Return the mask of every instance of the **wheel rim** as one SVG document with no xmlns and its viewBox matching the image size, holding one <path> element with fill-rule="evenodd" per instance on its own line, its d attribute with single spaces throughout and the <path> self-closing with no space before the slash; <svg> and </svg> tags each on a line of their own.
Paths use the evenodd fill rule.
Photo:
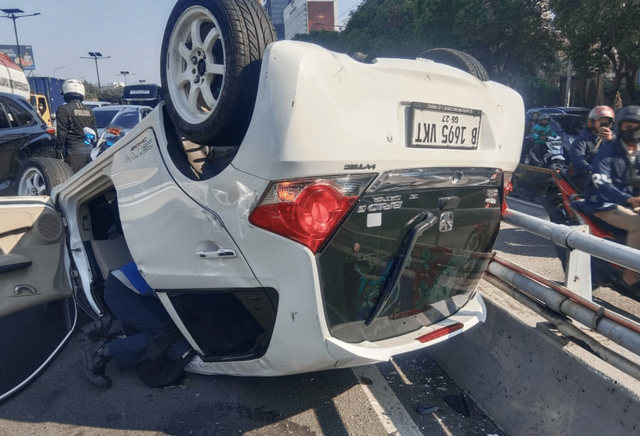
<svg viewBox="0 0 640 436">
<path fill-rule="evenodd" d="M 37 168 L 27 168 L 19 182 L 18 189 L 18 195 L 23 196 L 41 196 L 48 195 L 44 176 Z"/>
<path fill-rule="evenodd" d="M 182 13 L 173 29 L 170 37 L 166 64 L 167 84 L 172 102 L 180 117 L 190 124 L 198 124 L 210 117 L 219 104 L 219 98 L 225 85 L 226 65 L 226 57 L 223 39 L 218 22 L 213 15 L 207 8 L 200 6 L 193 6 Z"/>
</svg>

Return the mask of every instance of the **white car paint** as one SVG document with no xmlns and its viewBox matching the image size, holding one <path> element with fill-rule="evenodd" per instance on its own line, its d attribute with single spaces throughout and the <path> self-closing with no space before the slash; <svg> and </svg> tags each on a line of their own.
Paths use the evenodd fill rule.
<svg viewBox="0 0 640 436">
<path fill-rule="evenodd" d="M 117 190 L 123 229 L 130 252 L 150 285 L 160 292 L 167 289 L 209 289 L 219 287 L 273 287 L 280 296 L 274 332 L 267 353 L 259 359 L 236 362 L 204 362 L 197 356 L 187 369 L 204 374 L 279 375 L 366 364 L 389 359 L 393 355 L 421 348 L 459 334 L 486 318 L 486 308 L 477 292 L 462 310 L 442 322 L 399 337 L 380 341 L 348 344 L 331 337 L 325 317 L 316 258 L 305 246 L 251 225 L 247 217 L 271 181 L 300 177 L 358 173 L 344 167 L 353 164 L 375 165 L 375 172 L 416 167 L 488 167 L 514 171 L 520 155 L 524 113 L 523 101 L 515 91 L 493 82 L 482 82 L 462 71 L 429 61 L 381 59 L 369 66 L 309 44 L 286 41 L 272 44 L 266 51 L 252 123 L 233 163 L 212 179 L 195 181 L 180 172 L 168 154 L 161 105 L 93 163 L 54 190 L 54 198 L 65 214 L 70 235 L 69 246 L 85 290 L 90 289 L 91 271 L 85 252 L 72 249 L 83 247 L 77 206 L 112 183 Z M 482 110 L 481 142 L 477 150 L 420 149 L 406 147 L 406 113 L 411 102 L 427 102 Z M 426 344 L 415 341 L 416 337 L 453 322 L 462 322 L 465 328 Z M 200 259 L 197 250 L 233 249 L 238 256 L 226 259 Z M 168 307 L 178 326 L 185 330 L 175 311 Z M 171 304 L 168 298 L 161 298 L 166 307 Z"/>
</svg>

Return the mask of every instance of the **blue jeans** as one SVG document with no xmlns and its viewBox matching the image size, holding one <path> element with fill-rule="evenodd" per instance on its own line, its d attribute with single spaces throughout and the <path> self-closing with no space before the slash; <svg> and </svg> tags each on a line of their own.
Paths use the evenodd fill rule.
<svg viewBox="0 0 640 436">
<path fill-rule="evenodd" d="M 127 337 L 113 340 L 106 345 L 121 371 L 133 367 L 144 355 L 153 337 L 171 322 L 170 317 L 159 300 L 154 296 L 142 296 L 129 289 L 110 273 L 105 283 L 104 296 L 106 303 L 115 317 L 122 322 Z"/>
</svg>

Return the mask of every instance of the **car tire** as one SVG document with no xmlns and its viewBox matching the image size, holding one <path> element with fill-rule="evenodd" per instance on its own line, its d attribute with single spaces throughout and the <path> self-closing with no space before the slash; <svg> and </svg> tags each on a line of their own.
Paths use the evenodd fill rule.
<svg viewBox="0 0 640 436">
<path fill-rule="evenodd" d="M 250 122 L 256 98 L 262 58 L 268 45 L 277 39 L 273 25 L 265 9 L 255 0 L 179 0 L 169 18 L 164 34 L 161 53 L 161 82 L 166 94 L 165 101 L 168 114 L 178 130 L 189 140 L 197 144 L 230 146 L 241 144 Z"/>
<path fill-rule="evenodd" d="M 50 195 L 53 188 L 64 182 L 73 175 L 73 171 L 69 165 L 62 161 L 57 159 L 45 157 L 34 157 L 24 163 L 17 177 L 17 195 L 22 196 L 37 196 Z"/>
<path fill-rule="evenodd" d="M 444 48 L 436 48 L 424 52 L 418 56 L 420 58 L 430 60 L 457 68 L 470 74 L 482 81 L 488 81 L 490 80 L 488 72 L 478 60 L 472 56 L 459 50 Z"/>
</svg>

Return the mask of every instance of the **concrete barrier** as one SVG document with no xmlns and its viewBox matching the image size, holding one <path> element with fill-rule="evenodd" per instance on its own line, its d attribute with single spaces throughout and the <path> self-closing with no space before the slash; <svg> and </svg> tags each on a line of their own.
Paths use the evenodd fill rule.
<svg viewBox="0 0 640 436">
<path fill-rule="evenodd" d="M 625 435 L 640 434 L 640 382 L 621 372 L 551 329 L 546 321 L 484 281 L 480 287 L 489 311 L 487 321 L 466 333 L 429 348 L 429 354 L 461 389 L 465 391 L 503 431 L 513 436 L 540 435 Z M 602 342 L 629 358 L 637 361 L 638 357 L 615 346 L 612 342 L 600 337 Z"/>
</svg>

